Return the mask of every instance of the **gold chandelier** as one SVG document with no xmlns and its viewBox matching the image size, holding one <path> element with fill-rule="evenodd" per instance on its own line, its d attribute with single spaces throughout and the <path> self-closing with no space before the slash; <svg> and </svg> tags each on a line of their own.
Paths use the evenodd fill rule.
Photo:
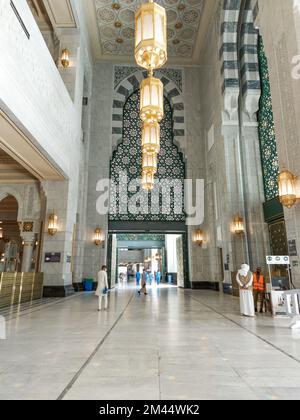
<svg viewBox="0 0 300 420">
<path fill-rule="evenodd" d="M 160 122 L 163 118 L 164 114 L 163 103 L 163 85 L 161 81 L 153 76 L 149 76 L 149 77 L 143 80 L 140 87 L 141 92 L 140 101 L 140 114 L 142 121 L 147 122 Z"/>
<path fill-rule="evenodd" d="M 164 8 L 153 2 L 153 0 L 149 0 L 149 2 L 142 5 L 135 15 L 135 58 L 138 65 L 148 70 L 148 77 L 142 81 L 140 88 L 140 117 L 143 123 L 142 132 L 142 187 L 146 190 L 152 190 L 154 186 L 154 177 L 157 171 L 157 155 L 160 149 L 160 128 L 159 124 L 164 116 L 163 99 L 163 85 L 161 81 L 153 76 L 153 71 L 163 66 L 167 60 L 167 23 L 166 12 Z"/>
<path fill-rule="evenodd" d="M 135 15 L 135 58 L 138 65 L 148 70 L 160 68 L 167 62 L 167 41 L 166 18 L 166 12 L 164 8 L 153 2 L 153 0 L 149 0 L 149 2 L 142 5 Z"/>
<path fill-rule="evenodd" d="M 157 170 L 157 154 L 155 153 L 151 153 L 147 152 L 142 154 L 142 165 L 143 171 L 148 173 L 153 172 L 151 173 L 156 174 Z"/>
<path fill-rule="evenodd" d="M 142 173 L 142 181 L 141 179 L 142 188 L 149 191 L 150 189 L 151 191 L 154 187 L 154 178 L 155 172 L 148 172 L 143 170 Z"/>
<path fill-rule="evenodd" d="M 142 152 L 145 153 L 159 153 L 160 149 L 160 128 L 159 124 L 155 122 L 156 123 L 144 123 L 142 133 Z"/>
</svg>

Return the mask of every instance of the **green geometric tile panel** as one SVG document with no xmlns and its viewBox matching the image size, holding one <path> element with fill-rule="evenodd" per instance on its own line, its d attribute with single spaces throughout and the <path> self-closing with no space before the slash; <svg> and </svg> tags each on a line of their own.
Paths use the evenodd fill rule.
<svg viewBox="0 0 300 420">
<path fill-rule="evenodd" d="M 264 48 L 262 36 L 259 36 L 259 63 L 261 80 L 262 92 L 260 102 L 260 108 L 258 113 L 259 133 L 261 156 L 263 173 L 265 196 L 266 201 L 268 201 L 278 197 L 279 193 L 278 187 L 279 163 L 276 142 L 275 130 L 270 83 L 269 76 L 268 63 Z"/>
<path fill-rule="evenodd" d="M 136 179 L 140 179 L 142 167 L 141 162 L 142 157 L 141 142 L 141 122 L 139 116 L 140 97 L 139 90 L 131 95 L 124 106 L 123 115 L 123 133 L 122 142 L 118 146 L 112 157 L 110 170 L 111 174 L 111 179 L 118 185 L 119 175 L 121 171 L 125 171 L 129 181 Z M 182 193 L 184 190 L 185 166 L 182 154 L 173 142 L 173 132 L 172 109 L 169 102 L 165 97 L 164 102 L 165 117 L 161 123 L 161 149 L 158 158 L 158 172 L 155 177 L 157 179 L 180 180 L 182 187 Z M 155 214 L 146 214 L 147 207 L 151 205 L 151 194 L 147 194 L 144 202 L 140 203 L 139 214 L 118 214 L 120 199 L 117 191 L 115 199 L 111 199 L 109 221 L 172 221 L 181 222 L 185 221 L 184 204 L 183 194 L 175 189 L 172 192 L 174 200 L 171 198 L 171 213 L 166 206 L 164 209 L 162 198 L 160 193 L 160 211 Z M 180 204 L 181 213 L 174 212 L 174 203 L 175 198 Z M 128 191 L 128 200 L 137 193 L 135 191 Z"/>
</svg>

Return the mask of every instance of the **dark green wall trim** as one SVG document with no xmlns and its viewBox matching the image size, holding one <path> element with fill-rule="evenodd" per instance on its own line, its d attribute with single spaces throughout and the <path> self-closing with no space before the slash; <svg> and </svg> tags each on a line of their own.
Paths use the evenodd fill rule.
<svg viewBox="0 0 300 420">
<path fill-rule="evenodd" d="M 192 282 L 192 289 L 197 290 L 210 290 L 219 291 L 220 289 L 219 283 L 215 282 Z"/>
<path fill-rule="evenodd" d="M 273 221 L 284 218 L 284 211 L 283 207 L 278 198 L 274 198 L 274 199 L 268 201 L 263 204 L 265 221 L 267 223 L 273 222 Z"/>
<path fill-rule="evenodd" d="M 134 222 L 126 221 L 109 221 L 109 225 L 108 229 L 110 234 L 117 233 L 140 233 L 144 234 L 149 233 L 161 233 L 165 234 L 172 233 L 186 233 L 187 229 L 185 223 L 186 222 L 160 222 L 156 221 L 152 222 L 148 222 L 132 221 Z"/>
<path fill-rule="evenodd" d="M 82 292 L 84 291 L 83 282 L 78 282 L 80 283 L 73 283 L 73 286 L 76 293 L 78 292 Z M 96 291 L 98 284 L 99 283 L 94 281 L 93 284 L 93 291 Z"/>
<path fill-rule="evenodd" d="M 68 285 L 70 286 L 44 286 L 43 293 L 43 297 L 65 297 L 73 295 L 75 292 L 73 285 Z"/>
<path fill-rule="evenodd" d="M 268 62 L 264 47 L 262 36 L 259 36 L 258 47 L 259 68 L 261 81 L 261 92 L 260 105 L 258 115 L 258 128 L 260 144 L 261 157 L 265 195 L 265 199 L 268 201 L 274 199 L 279 193 L 277 180 L 279 173 L 279 163 L 276 140 L 275 128 L 272 104 L 271 88 L 270 84 Z"/>
</svg>

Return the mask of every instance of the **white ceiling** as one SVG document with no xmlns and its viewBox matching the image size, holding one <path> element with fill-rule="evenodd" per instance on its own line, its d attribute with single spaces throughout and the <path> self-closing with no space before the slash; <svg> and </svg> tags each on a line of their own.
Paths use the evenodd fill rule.
<svg viewBox="0 0 300 420">
<path fill-rule="evenodd" d="M 90 37 L 92 42 L 95 58 L 99 60 L 107 60 L 121 63 L 124 62 L 132 63 L 134 52 L 134 16 L 136 11 L 145 0 L 87 0 L 85 8 L 89 24 Z M 201 41 L 205 35 L 211 14 L 212 10 L 218 2 L 210 0 L 155 0 L 165 8 L 167 13 L 168 47 L 169 64 L 198 64 L 199 60 L 199 54 L 201 47 Z"/>
</svg>

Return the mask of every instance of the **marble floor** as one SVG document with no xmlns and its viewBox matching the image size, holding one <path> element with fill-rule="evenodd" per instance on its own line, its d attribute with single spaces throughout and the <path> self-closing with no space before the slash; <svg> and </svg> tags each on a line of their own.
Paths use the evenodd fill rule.
<svg viewBox="0 0 300 420">
<path fill-rule="evenodd" d="M 210 399 L 265 399 L 269 400 L 288 399 L 300 399 L 300 333 L 294 333 L 288 328 L 290 321 L 286 319 L 274 319 L 265 316 L 249 319 L 239 316 L 238 299 L 208 291 L 186 291 L 166 287 L 150 290 L 148 296 L 138 297 L 134 288 L 129 286 L 110 293 L 110 310 L 97 313 L 97 301 L 94 295 L 82 293 L 63 300 L 55 299 L 0 312 L 6 318 L 7 340 L 0 340 L 0 399 L 60 399 L 71 400 L 88 399 L 99 400 L 108 399 L 123 400 L 134 399 L 145 400 Z"/>
</svg>

